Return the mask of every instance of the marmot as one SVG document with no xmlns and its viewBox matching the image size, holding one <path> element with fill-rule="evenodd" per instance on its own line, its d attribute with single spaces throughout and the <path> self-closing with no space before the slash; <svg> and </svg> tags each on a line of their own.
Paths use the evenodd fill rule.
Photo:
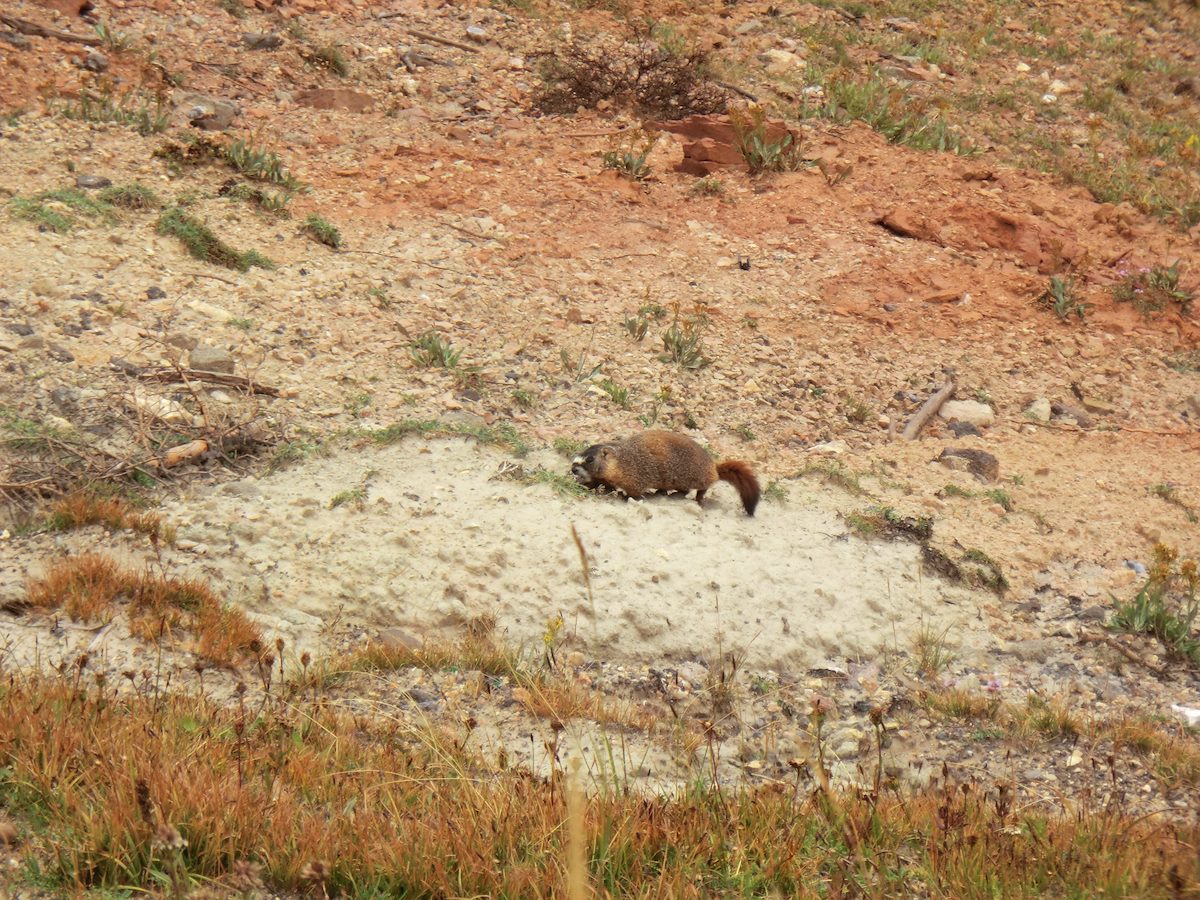
<svg viewBox="0 0 1200 900">
<path fill-rule="evenodd" d="M 753 517 L 761 492 L 757 479 L 749 467 L 742 461 L 715 462 L 701 446 L 686 436 L 671 432 L 658 430 L 644 432 L 622 440 L 591 445 L 574 458 L 571 473 L 581 485 L 591 488 L 603 486 L 620 491 L 629 498 L 638 499 L 648 492 L 696 491 L 695 500 L 702 503 L 705 493 L 718 479 L 728 481 L 738 492 L 747 514 Z"/>
</svg>

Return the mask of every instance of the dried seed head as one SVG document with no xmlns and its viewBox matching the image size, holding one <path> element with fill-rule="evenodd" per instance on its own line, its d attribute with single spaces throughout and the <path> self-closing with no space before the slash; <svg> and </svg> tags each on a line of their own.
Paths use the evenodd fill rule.
<svg viewBox="0 0 1200 900">
<path fill-rule="evenodd" d="M 311 661 L 311 657 L 308 651 L 304 651 L 301 656 L 300 659 L 302 666 L 306 668 L 308 667 Z"/>
<path fill-rule="evenodd" d="M 135 795 L 138 808 L 144 820 L 151 824 L 154 820 L 153 809 L 148 783 L 143 779 L 138 779 L 135 785 Z"/>
<path fill-rule="evenodd" d="M 187 846 L 187 842 L 176 828 L 168 824 L 158 824 L 154 830 L 153 845 L 158 848 L 173 849 L 181 849 Z"/>
<path fill-rule="evenodd" d="M 327 865 L 321 861 L 311 861 L 305 865 L 301 872 L 302 879 L 316 883 L 323 883 L 329 878 L 329 870 Z"/>
<path fill-rule="evenodd" d="M 285 640 L 281 637 L 277 637 L 275 643 L 276 649 L 281 655 L 283 651 L 285 646 Z"/>
<path fill-rule="evenodd" d="M 240 697 L 244 695 L 247 691 L 247 687 L 245 683 L 240 680 L 236 685 L 234 689 L 235 693 Z"/>
</svg>

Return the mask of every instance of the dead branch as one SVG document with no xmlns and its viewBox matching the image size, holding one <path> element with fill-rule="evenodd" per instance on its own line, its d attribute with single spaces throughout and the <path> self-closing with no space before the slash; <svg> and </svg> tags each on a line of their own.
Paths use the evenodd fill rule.
<svg viewBox="0 0 1200 900">
<path fill-rule="evenodd" d="M 1133 662 L 1149 670 L 1160 677 L 1165 677 L 1167 673 L 1164 669 L 1152 665 L 1133 651 L 1110 636 L 1088 633 L 1078 634 L 1079 643 L 1089 643 L 1105 645 L 1117 651 Z"/>
<path fill-rule="evenodd" d="M 21 33 L 32 36 L 44 37 L 66 42 L 78 43 L 90 46 L 96 46 L 102 43 L 99 37 L 83 36 L 48 28 L 33 22 L 8 15 L 0 13 L 0 22 Z"/>
<path fill-rule="evenodd" d="M 928 421 L 954 393 L 955 387 L 953 380 L 948 380 L 945 385 L 925 402 L 905 427 L 901 435 L 906 440 L 914 440 Z"/>
<path fill-rule="evenodd" d="M 479 52 L 479 48 L 472 46 L 468 44 L 450 39 L 444 38 L 414 29 L 409 28 L 408 33 L 421 40 L 452 47 L 475 53 Z"/>
<path fill-rule="evenodd" d="M 165 383 L 186 383 L 190 380 L 200 381 L 248 390 L 253 393 L 276 397 L 282 396 L 280 389 L 259 383 L 245 377 L 222 373 L 210 372 L 202 370 L 165 367 L 142 369 L 122 361 L 121 365 L 112 364 L 118 371 L 142 381 Z"/>
<path fill-rule="evenodd" d="M 759 102 L 758 98 L 752 93 L 734 85 L 721 81 L 714 81 L 713 83 L 719 86 L 755 103 Z"/>
</svg>

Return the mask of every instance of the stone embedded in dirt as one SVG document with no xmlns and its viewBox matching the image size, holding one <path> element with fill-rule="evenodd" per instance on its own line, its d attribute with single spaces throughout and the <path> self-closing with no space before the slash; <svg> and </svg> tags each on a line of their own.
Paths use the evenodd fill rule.
<svg viewBox="0 0 1200 900">
<path fill-rule="evenodd" d="M 295 101 L 301 105 L 316 109 L 329 110 L 345 110 L 355 112 L 363 112 L 369 109 L 374 101 L 370 96 L 346 88 L 325 88 L 302 91 L 295 95 Z"/>
<path fill-rule="evenodd" d="M 762 59 L 766 62 L 768 71 L 779 74 L 803 68 L 805 64 L 805 59 L 793 52 L 782 49 L 773 48 L 765 51 L 761 54 Z"/>
<path fill-rule="evenodd" d="M 58 344 L 49 344 L 46 351 L 49 356 L 59 362 L 66 363 L 74 362 L 75 358 L 70 351 Z M 29 337 L 24 340 L 30 340 Z"/>
<path fill-rule="evenodd" d="M 33 334 L 35 329 L 26 323 L 12 323 L 4 325 L 7 330 L 19 336 L 23 337 L 28 336 Z"/>
<path fill-rule="evenodd" d="M 21 338 L 17 345 L 22 349 L 40 349 L 45 346 L 45 339 L 41 335 L 31 332 Z"/>
<path fill-rule="evenodd" d="M 486 43 L 488 39 L 487 30 L 477 25 L 468 25 L 465 31 L 467 37 L 471 40 L 477 43 Z"/>
<path fill-rule="evenodd" d="M 283 38 L 276 32 L 251 32 L 242 34 L 243 43 L 249 50 L 269 50 L 279 48 L 283 43 Z"/>
<path fill-rule="evenodd" d="M 230 127 L 234 119 L 240 115 L 240 107 L 235 102 L 201 94 L 191 93 L 181 98 L 179 105 L 183 110 L 186 118 L 192 126 L 205 130 L 224 130 Z"/>
<path fill-rule="evenodd" d="M 995 420 L 994 410 L 987 404 L 971 400 L 951 400 L 944 403 L 939 411 L 939 416 L 946 420 L 956 420 L 973 424 L 981 427 L 993 424 Z"/>
<path fill-rule="evenodd" d="M 107 70 L 109 66 L 108 58 L 102 53 L 96 50 L 90 50 L 83 59 L 81 63 L 82 67 L 92 72 L 101 73 Z"/>
<path fill-rule="evenodd" d="M 1051 404 L 1051 411 L 1054 419 L 1073 420 L 1080 428 L 1089 428 L 1092 424 L 1092 419 L 1084 410 L 1071 404 L 1066 403 L 1059 401 Z"/>
<path fill-rule="evenodd" d="M 938 228 L 925 217 L 910 208 L 902 207 L 897 207 L 875 220 L 875 224 L 880 225 L 897 236 L 930 241 L 939 241 Z"/>
<path fill-rule="evenodd" d="M 738 137 L 730 117 L 725 115 L 694 115 L 681 120 L 644 122 L 644 127 L 648 132 L 665 131 L 678 136 L 682 140 L 684 157 L 674 170 L 703 177 L 723 168 L 746 165 L 745 159 L 738 148 Z M 781 142 L 789 135 L 797 142 L 798 136 L 781 120 L 769 119 L 764 122 L 764 140 L 769 143 Z"/>
<path fill-rule="evenodd" d="M 31 42 L 27 36 L 14 32 L 0 32 L 0 40 L 9 44 L 19 49 L 25 50 L 30 48 Z"/>
<path fill-rule="evenodd" d="M 999 477 L 999 462 L 995 456 L 985 451 L 972 448 L 944 448 L 937 461 L 946 467 L 958 471 L 965 471 L 984 481 L 993 482 Z"/>
<path fill-rule="evenodd" d="M 235 362 L 231 354 L 224 349 L 211 347 L 204 345 L 198 345 L 191 350 L 189 358 L 189 364 L 191 368 L 204 371 L 227 374 L 234 374 Z"/>
<path fill-rule="evenodd" d="M 955 420 L 948 423 L 948 427 L 952 434 L 960 438 L 970 436 L 981 436 L 980 428 L 969 422 L 963 422 Z"/>
<path fill-rule="evenodd" d="M 34 0 L 38 5 L 57 11 L 66 16 L 80 16 L 92 11 L 95 5 L 89 0 Z"/>
<path fill-rule="evenodd" d="M 146 290 L 146 297 L 151 300 L 162 299 L 167 296 L 166 292 L 161 288 L 157 286 L 152 286 Z"/>
<path fill-rule="evenodd" d="M 77 411 L 81 393 L 76 389 L 66 386 L 60 386 L 51 390 L 50 394 L 50 398 L 61 411 L 69 416 Z"/>
<path fill-rule="evenodd" d="M 1005 652 L 1009 653 L 1024 661 L 1041 663 L 1045 662 L 1055 653 L 1057 646 L 1053 641 L 1047 638 L 1030 638 L 1011 643 L 1005 648 Z"/>
<path fill-rule="evenodd" d="M 78 175 L 75 180 L 76 186 L 82 189 L 102 189 L 111 186 L 112 182 L 109 178 L 102 176 L 83 174 L 85 175 Z"/>
<path fill-rule="evenodd" d="M 422 641 L 400 627 L 390 627 L 380 630 L 375 642 L 385 649 L 404 651 L 421 649 Z"/>
<path fill-rule="evenodd" d="M 1088 412 L 1099 415 L 1108 415 L 1116 412 L 1116 407 L 1111 403 L 1089 396 L 1085 396 L 1081 400 L 1084 409 Z"/>
<path fill-rule="evenodd" d="M 1038 398 L 1031 403 L 1025 410 L 1025 414 L 1032 419 L 1042 422 L 1047 422 L 1051 419 L 1052 409 L 1051 402 L 1046 398 Z"/>
</svg>

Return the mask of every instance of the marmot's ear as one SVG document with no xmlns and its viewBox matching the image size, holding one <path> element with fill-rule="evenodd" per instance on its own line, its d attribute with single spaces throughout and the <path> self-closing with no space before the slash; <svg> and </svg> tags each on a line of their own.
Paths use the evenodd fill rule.
<svg viewBox="0 0 1200 900">
<path fill-rule="evenodd" d="M 611 447 L 606 446 L 601 448 L 597 456 L 600 459 L 606 459 L 610 458 L 615 454 Z"/>
</svg>

